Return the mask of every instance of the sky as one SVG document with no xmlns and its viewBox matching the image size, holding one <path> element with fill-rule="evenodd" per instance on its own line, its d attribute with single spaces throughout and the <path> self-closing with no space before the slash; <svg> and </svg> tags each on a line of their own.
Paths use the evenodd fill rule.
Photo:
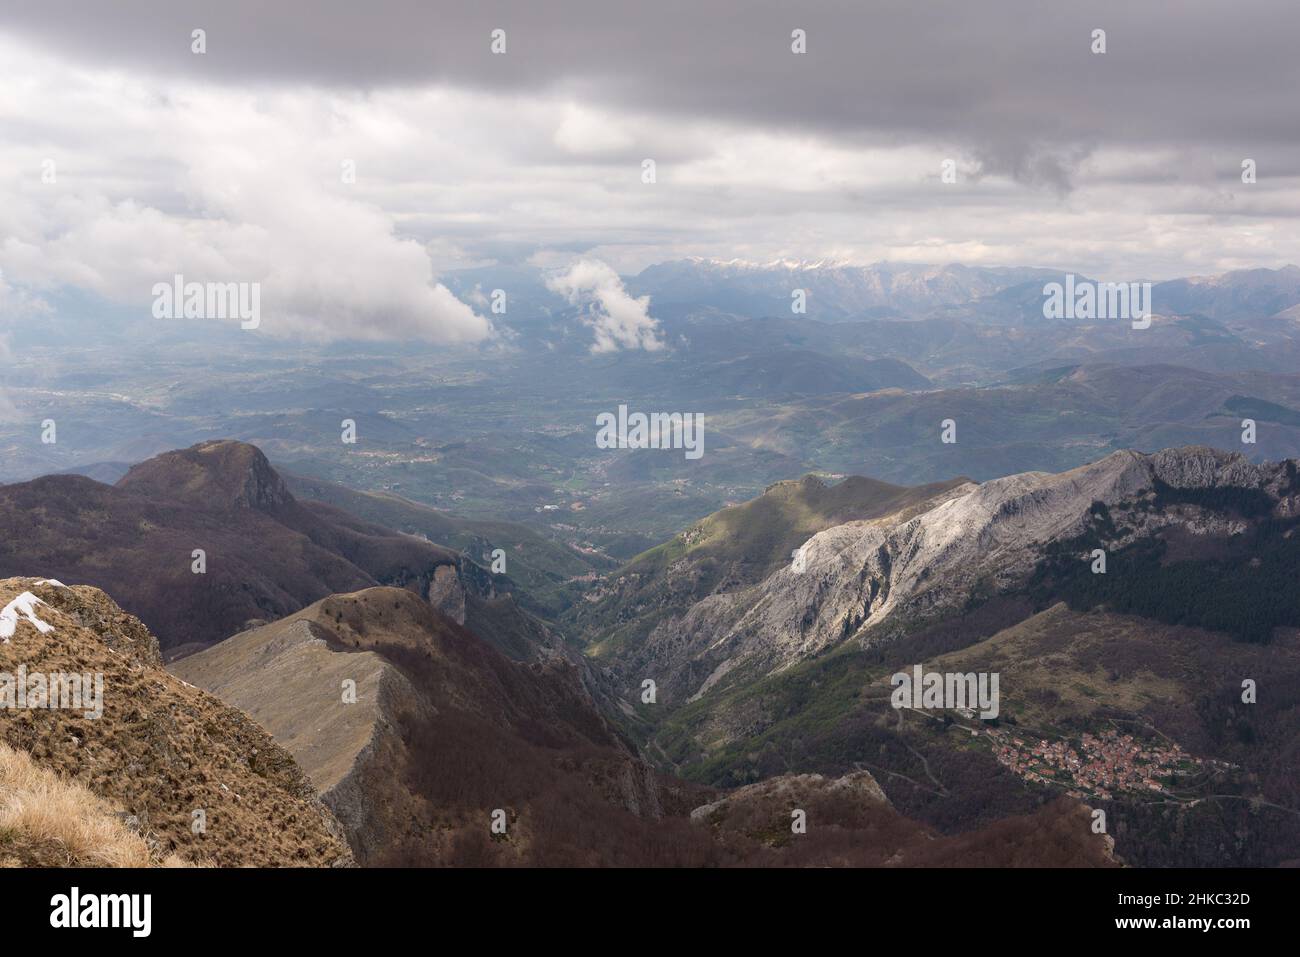
<svg viewBox="0 0 1300 957">
<path fill-rule="evenodd" d="M 262 283 L 285 333 L 317 337 L 378 336 L 475 343 L 493 335 L 489 313 L 452 295 L 438 278 L 459 267 L 528 263 L 553 271 L 552 289 L 604 304 L 592 332 L 603 348 L 656 348 L 657 342 L 617 279 L 653 263 L 685 257 L 1053 266 L 1107 279 L 1160 279 L 1300 262 L 1300 59 L 1294 55 L 1300 8 L 1293 0 L 1100 0 L 1083 5 L 1013 0 L 587 2 L 583 0 L 442 3 L 425 0 L 175 2 L 7 0 L 0 12 L 0 315 L 30 314 L 62 286 L 147 310 L 152 284 L 175 276 Z M 1257 182 L 1242 183 L 1243 160 L 1255 160 Z M 792 50 L 794 30 L 804 31 L 805 53 Z M 504 52 L 492 52 L 494 30 L 504 31 Z M 1094 52 L 1096 29 L 1105 30 L 1105 53 Z M 942 180 L 949 160 L 957 182 Z"/>
</svg>

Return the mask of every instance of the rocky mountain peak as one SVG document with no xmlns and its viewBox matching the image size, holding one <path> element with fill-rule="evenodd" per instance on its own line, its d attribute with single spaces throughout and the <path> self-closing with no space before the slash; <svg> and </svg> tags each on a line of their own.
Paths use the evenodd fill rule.
<svg viewBox="0 0 1300 957">
<path fill-rule="evenodd" d="M 1168 526 L 1184 526 L 1195 535 L 1233 535 L 1240 531 L 1242 507 L 1256 514 L 1289 514 L 1296 492 L 1295 463 L 1251 464 L 1243 455 L 1190 446 L 1150 454 L 1124 450 L 1063 473 L 1028 472 L 954 487 L 930 500 L 921 510 L 903 511 L 877 519 L 845 522 L 816 533 L 800 547 L 801 562 L 785 563 L 756 586 L 710 595 L 656 625 L 634 662 L 634 670 L 653 666 L 669 676 L 666 684 L 684 698 L 700 698 L 746 660 L 776 669 L 888 623 L 962 606 L 978 586 L 997 591 L 1026 581 L 1050 544 L 1079 536 L 1097 507 L 1132 511 L 1132 529 L 1116 531 L 1117 536 L 1151 535 Z"/>
<path fill-rule="evenodd" d="M 200 505 L 271 510 L 293 503 L 294 497 L 259 448 L 236 440 L 213 440 L 200 443 L 186 449 L 164 453 L 133 467 L 118 483 L 118 487 L 146 493 L 159 493 Z"/>
<path fill-rule="evenodd" d="M 1154 476 L 1168 485 L 1178 488 L 1207 488 L 1225 486 L 1260 488 L 1266 485 L 1277 469 L 1251 463 L 1240 452 L 1229 452 L 1204 446 L 1192 446 L 1163 450 L 1146 457 Z"/>
</svg>

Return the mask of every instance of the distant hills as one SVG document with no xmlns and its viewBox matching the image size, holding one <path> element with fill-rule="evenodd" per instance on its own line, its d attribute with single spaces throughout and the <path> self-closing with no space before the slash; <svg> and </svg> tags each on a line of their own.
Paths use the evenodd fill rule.
<svg viewBox="0 0 1300 957">
<path fill-rule="evenodd" d="M 1216 320 L 1258 319 L 1281 315 L 1300 304 L 1300 267 L 1292 265 L 1281 269 L 1255 269 L 1231 271 L 1219 275 L 1171 280 L 1156 284 L 1152 295 L 1158 298 L 1163 312 L 1186 314 L 1201 314 Z"/>
<path fill-rule="evenodd" d="M 1073 272 L 1081 279 L 1094 278 L 1077 269 L 1024 266 L 982 266 L 881 262 L 865 265 L 831 261 L 777 261 L 764 263 L 696 257 L 653 264 L 623 279 L 631 295 L 650 297 L 652 315 L 660 311 L 673 316 L 683 305 L 697 311 L 714 310 L 739 317 L 790 316 L 793 290 L 805 291 L 807 305 L 803 318 L 834 322 L 895 317 L 912 319 L 984 312 L 989 317 L 1006 319 L 1008 308 L 1021 299 L 1033 306 L 1028 317 L 1042 318 L 1043 285 Z M 1154 310 L 1161 315 L 1203 315 L 1218 321 L 1268 318 L 1300 304 L 1300 267 L 1292 265 L 1277 269 L 1232 270 L 1218 275 L 1152 281 Z M 482 267 L 448 273 L 443 280 L 463 295 L 494 288 L 507 289 L 531 313 L 563 311 L 564 300 L 547 289 L 543 270 L 523 267 Z M 1112 281 L 1138 282 L 1147 276 L 1106 277 Z"/>
<path fill-rule="evenodd" d="M 57 338 L 29 342 L 11 356 L 12 419 L 0 424 L 0 480 L 19 481 L 70 471 L 114 483 L 131 463 L 204 440 L 232 438 L 260 447 L 280 470 L 330 486 L 400 497 L 466 521 L 526 526 L 559 550 L 530 567 L 531 546 L 512 555 L 524 591 L 552 613 L 573 601 L 572 580 L 609 569 L 727 503 L 754 497 L 770 483 L 808 473 L 863 474 L 908 486 L 965 474 L 980 480 L 1031 470 L 1062 471 L 1123 448 L 1151 449 L 1196 444 L 1238 449 L 1243 409 L 1260 409 L 1258 444 L 1241 449 L 1258 460 L 1300 455 L 1300 332 L 1295 269 L 1251 270 L 1155 283 L 1153 325 L 1143 331 L 1113 320 L 1049 320 L 1043 316 L 1043 281 L 1061 279 L 1061 270 L 885 265 L 694 263 L 680 268 L 712 278 L 725 296 L 733 283 L 767 282 L 780 299 L 741 308 L 645 290 L 665 348 L 593 354 L 581 309 L 546 291 L 544 269 L 482 267 L 459 277 L 470 291 L 506 290 L 510 308 L 495 318 L 501 336 L 481 349 L 400 349 L 388 344 L 291 345 L 266 338 L 204 341 L 181 325 L 132 349 L 97 348 L 94 370 Z M 699 412 L 708 422 L 704 459 L 601 451 L 593 440 L 595 417 L 627 401 L 649 410 Z M 835 276 L 824 296 L 849 288 L 910 303 L 837 316 L 818 312 L 817 276 Z M 370 502 L 361 518 L 475 552 L 497 533 L 442 539 L 413 518 L 380 518 Z M 807 314 L 791 313 L 788 284 L 795 279 L 814 291 Z M 958 444 L 939 445 L 936 430 L 947 417 L 959 421 Z M 356 422 L 358 445 L 339 443 L 340 422 Z M 43 443 L 40 424 L 58 422 L 58 442 Z M 677 269 L 668 262 L 645 270 L 647 280 Z M 314 497 L 286 477 L 298 500 Z"/>
</svg>

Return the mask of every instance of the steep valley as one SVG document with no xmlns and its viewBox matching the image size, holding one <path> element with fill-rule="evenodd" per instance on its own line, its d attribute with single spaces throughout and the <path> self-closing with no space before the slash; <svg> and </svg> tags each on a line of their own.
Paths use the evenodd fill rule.
<svg viewBox="0 0 1300 957">
<path fill-rule="evenodd" d="M 684 865 L 1175 864 L 1280 864 L 1300 857 L 1300 754 L 1300 609 L 1289 583 L 1300 566 L 1300 483 L 1294 462 L 1257 464 L 1207 447 L 1116 453 L 1067 473 L 1026 473 L 979 483 L 962 478 L 910 489 L 860 477 L 779 482 L 758 498 L 706 517 L 612 573 L 550 576 L 557 546 L 503 526 L 466 525 L 410 502 L 294 479 L 295 488 L 407 526 L 398 532 L 321 501 L 300 501 L 255 447 L 222 441 L 155 457 L 110 486 L 71 476 L 0 488 L 0 517 L 13 531 L 1 556 L 77 586 L 13 580 L 91 633 L 51 617 L 58 635 L 76 632 L 87 649 L 132 640 L 155 670 L 167 650 L 175 687 L 227 708 L 226 726 L 256 728 L 299 797 L 317 806 L 336 850 L 308 860 L 372 865 Z M 228 834 L 201 858 L 184 836 L 178 811 L 150 804 L 114 770 L 103 773 L 5 716 L 6 740 L 40 766 L 88 783 L 95 800 L 126 801 L 162 863 L 168 854 L 218 863 L 237 860 Z M 996 717 L 959 707 L 895 707 L 892 676 L 914 669 L 1001 677 Z M 526 551 L 519 574 L 546 597 L 429 538 L 438 529 L 475 551 L 500 542 Z M 25 648 L 57 656 L 59 646 L 24 617 L 18 604 L 13 625 Z M 143 625 L 80 581 L 119 586 Z M 191 572 L 185 547 L 208 542 L 211 580 Z"/>
</svg>

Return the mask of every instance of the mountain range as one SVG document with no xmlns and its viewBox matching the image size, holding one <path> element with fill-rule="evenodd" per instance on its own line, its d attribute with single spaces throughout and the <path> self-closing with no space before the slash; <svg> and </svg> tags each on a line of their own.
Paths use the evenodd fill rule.
<svg viewBox="0 0 1300 957">
<path fill-rule="evenodd" d="M 161 454 L 131 467 L 112 485 L 66 474 L 0 487 L 0 574 L 8 576 L 9 666 L 96 668 L 133 695 L 178 693 L 184 702 L 132 706 L 120 698 L 96 729 L 105 748 L 140 738 L 153 761 L 198 749 L 188 767 L 274 758 L 281 788 L 312 804 L 316 830 L 261 849 L 258 863 L 465 864 L 928 864 L 965 852 L 986 863 L 1281 864 L 1298 859 L 1300 610 L 1292 583 L 1300 569 L 1300 479 L 1294 459 L 1266 462 L 1204 446 L 1111 452 L 1075 468 L 905 486 L 857 475 L 786 480 L 706 517 L 625 562 L 512 522 L 464 518 L 386 490 L 369 491 L 278 469 L 250 444 L 223 439 Z M 13 776 L 45 781 L 85 805 L 85 827 L 113 833 L 118 857 L 155 863 L 247 861 L 230 832 L 201 846 L 184 837 L 182 808 L 150 802 L 140 783 L 74 741 L 85 737 L 38 711 L 4 719 Z M 994 713 L 895 706 L 891 677 L 917 669 L 1001 676 L 1001 703 Z M 1285 414 L 1207 375 L 1205 395 L 1168 392 L 1169 400 L 1290 425 Z M 243 757 L 211 728 L 192 734 L 177 716 L 225 707 L 219 726 L 239 729 Z M 1090 386 L 1105 370 L 1092 367 L 1029 378 L 1041 388 Z M 53 844 L 33 832 L 3 851 L 18 861 L 50 861 Z M 818 825 L 802 836 L 786 827 L 794 801 Z M 271 798 L 259 817 L 238 820 L 242 834 L 275 825 Z M 124 673 L 117 658 L 125 640 L 138 660 Z M 1111 822 L 1102 834 L 1089 829 L 1098 810 Z M 511 572 L 491 570 L 498 547 Z"/>
<path fill-rule="evenodd" d="M 237 621 L 219 642 L 171 641 L 173 677 L 161 673 L 162 653 L 149 616 L 183 629 L 208 608 L 182 588 L 164 604 L 117 569 L 123 588 L 143 609 L 147 627 L 93 586 L 15 578 L 5 583 L 17 665 L 102 670 L 111 695 L 90 747 L 63 712 L 28 712 L 7 723 L 6 741 L 36 764 L 24 774 L 53 774 L 96 823 L 131 822 L 115 842 L 144 841 L 154 862 L 396 864 L 925 864 L 959 859 L 1002 865 L 1023 861 L 1113 865 L 1113 844 L 1087 832 L 1085 808 L 1067 799 L 1032 802 L 951 833 L 901 810 L 865 768 L 830 776 L 798 770 L 734 792 L 685 779 L 644 752 L 624 727 L 609 669 L 560 642 L 550 627 L 525 660 L 513 660 L 448 614 L 437 585 L 437 568 L 458 569 L 456 555 L 443 550 L 430 582 L 432 595 L 410 587 L 376 586 L 327 595 L 264 624 Z M 330 542 L 329 557 L 361 554 L 342 529 L 387 543 L 387 537 L 336 510 L 300 507 L 258 450 L 236 443 L 213 443 L 161 456 L 132 469 L 117 486 L 93 489 L 121 521 L 141 522 L 151 541 L 168 541 L 195 525 L 160 526 L 175 514 L 167 506 L 241 521 L 245 534 L 266 534 L 265 521 L 298 532 L 300 553 Z M 228 749 L 244 727 L 265 736 L 239 759 L 261 776 L 271 760 L 295 799 L 316 802 L 313 817 L 333 841 L 293 829 L 255 852 L 232 849 L 258 832 L 260 817 L 222 818 L 233 830 L 185 833 L 183 814 L 167 800 L 221 803 L 177 779 L 162 789 L 105 764 L 101 751 L 119 741 L 115 762 L 180 756 L 207 785 L 246 803 L 249 791 L 235 779 L 206 771 L 214 741 Z M 859 478 L 832 488 L 810 481 L 773 490 L 783 514 L 795 515 L 787 541 L 826 525 L 922 507 L 939 489 L 911 490 Z M 97 484 L 65 476 L 22 485 L 16 499 L 44 537 L 68 490 Z M 255 594 L 269 593 L 284 573 L 277 550 L 246 551 L 242 585 Z M 121 538 L 83 541 L 70 578 L 113 564 Z M 793 799 L 813 822 L 808 842 L 780 837 Z M 229 715 L 192 732 L 181 716 L 196 708 L 226 708 Z M 739 524 L 720 520 L 707 538 L 723 552 Z M 3 850 L 22 861 L 46 860 L 48 852 L 21 842 Z M 731 553 L 760 555 L 761 543 L 747 540 Z M 748 507 L 759 518 L 772 508 L 771 500 Z M 768 572 L 760 567 L 736 572 L 753 579 Z M 328 516 L 329 525 L 312 525 L 303 516 Z M 58 562 L 53 550 L 33 563 Z"/>
<path fill-rule="evenodd" d="M 760 500 L 715 514 L 603 580 L 569 618 L 620 693 L 624 727 L 660 765 L 701 783 L 733 788 L 795 770 L 831 776 L 869 769 L 898 808 L 934 827 L 961 829 L 1022 809 L 1033 794 L 1063 794 L 1105 809 L 1124 831 L 1115 851 L 1130 863 L 1207 865 L 1223 859 L 1258 865 L 1295 860 L 1299 837 L 1295 708 L 1300 701 L 1300 604 L 1291 585 L 1300 566 L 1300 480 L 1294 460 L 1256 465 L 1238 454 L 1191 446 L 1149 454 L 1122 451 L 1063 474 L 1033 473 L 905 490 L 851 479 L 829 489 L 815 477 L 772 487 Z M 1001 710 L 989 720 L 950 707 L 940 715 L 892 706 L 890 677 L 916 669 L 1001 675 Z M 1248 700 L 1244 688 L 1268 687 L 1269 702 Z M 840 493 L 839 513 L 811 506 Z M 647 678 L 659 691 L 652 705 L 640 697 Z"/>
<path fill-rule="evenodd" d="M 975 267 L 958 264 L 934 265 L 885 262 L 867 265 L 827 262 L 780 261 L 762 264 L 740 260 L 722 261 L 694 258 L 651 265 L 627 280 L 631 292 L 665 304 L 688 303 L 697 308 L 705 305 L 742 316 L 789 315 L 793 289 L 805 290 L 808 316 L 834 321 L 896 317 L 919 318 L 970 308 L 988 319 L 1004 315 L 1007 306 L 1025 298 L 1033 305 L 1027 317 L 1042 319 L 1043 285 L 1062 281 L 1068 270 L 1028 267 Z M 1217 321 L 1273 317 L 1300 303 L 1300 267 L 1288 266 L 1278 270 L 1262 269 L 1239 270 L 1211 276 L 1152 282 L 1153 310 L 1164 316 L 1200 314 Z M 1108 281 L 1139 282 L 1144 277 L 1108 277 Z"/>
</svg>

